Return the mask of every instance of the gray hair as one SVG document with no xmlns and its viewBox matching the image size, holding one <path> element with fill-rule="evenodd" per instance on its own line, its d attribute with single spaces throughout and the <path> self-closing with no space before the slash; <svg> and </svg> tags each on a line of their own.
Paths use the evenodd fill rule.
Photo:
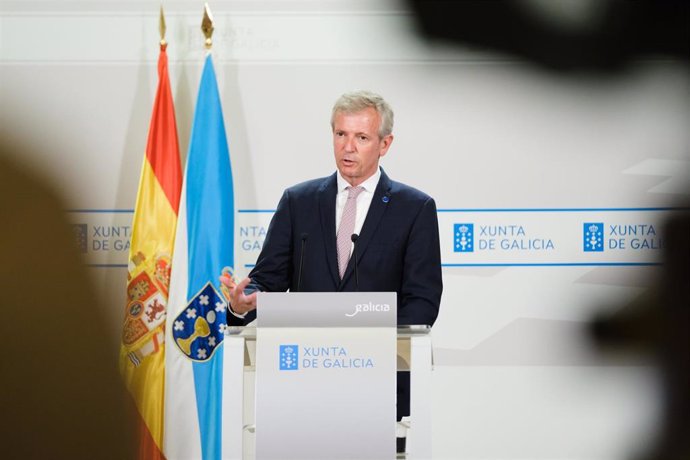
<svg viewBox="0 0 690 460">
<path fill-rule="evenodd" d="M 378 135 L 382 138 L 391 134 L 393 129 L 394 115 L 390 105 L 379 95 L 369 91 L 359 90 L 343 94 L 335 103 L 332 110 L 331 123 L 332 130 L 334 126 L 335 117 L 337 113 L 345 113 L 350 114 L 362 111 L 368 108 L 374 108 L 380 116 L 380 123 Z"/>
</svg>

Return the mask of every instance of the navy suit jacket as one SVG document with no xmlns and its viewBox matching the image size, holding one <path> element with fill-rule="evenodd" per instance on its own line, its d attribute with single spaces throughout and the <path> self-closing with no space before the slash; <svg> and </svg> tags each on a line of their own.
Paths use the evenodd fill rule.
<svg viewBox="0 0 690 460">
<path fill-rule="evenodd" d="M 271 222 L 258 261 L 249 276 L 252 280 L 250 289 L 272 292 L 297 291 L 310 292 L 373 291 L 397 293 L 398 325 L 422 324 L 433 325 L 438 314 L 442 289 L 442 282 L 439 237 L 436 206 L 432 198 L 420 191 L 392 180 L 381 169 L 382 173 L 356 244 L 359 285 L 357 290 L 354 272 L 354 256 L 350 260 L 342 281 L 338 275 L 336 242 L 335 213 L 337 186 L 336 174 L 302 183 L 285 190 Z M 306 235 L 301 285 L 298 289 L 299 266 L 304 234 Z M 255 319 L 256 312 L 251 312 L 245 319 L 245 323 Z"/>
</svg>

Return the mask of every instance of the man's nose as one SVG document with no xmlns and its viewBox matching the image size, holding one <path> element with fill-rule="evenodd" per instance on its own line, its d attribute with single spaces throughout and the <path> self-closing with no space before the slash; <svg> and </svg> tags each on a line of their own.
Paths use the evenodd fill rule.
<svg viewBox="0 0 690 460">
<path fill-rule="evenodd" d="M 349 137 L 347 138 L 346 139 L 345 146 L 345 151 L 348 152 L 354 152 L 355 150 L 355 140 L 353 137 Z"/>
</svg>

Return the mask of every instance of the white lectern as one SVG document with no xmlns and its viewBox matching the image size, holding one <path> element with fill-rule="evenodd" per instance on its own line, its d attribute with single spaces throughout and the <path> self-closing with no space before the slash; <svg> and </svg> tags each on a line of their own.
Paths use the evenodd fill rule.
<svg viewBox="0 0 690 460">
<path fill-rule="evenodd" d="M 396 370 L 411 370 L 411 429 L 408 441 L 408 459 L 431 458 L 431 422 L 430 397 L 431 345 L 427 327 L 396 328 L 396 293 L 361 293 L 260 293 L 258 299 L 258 318 L 256 327 L 230 328 L 225 336 L 223 407 L 224 458 L 234 458 L 281 459 L 337 458 L 358 459 L 395 458 L 395 418 Z M 252 427 L 252 417 L 256 428 L 254 440 L 245 434 Z M 247 377 L 246 371 L 255 371 L 255 385 Z"/>
</svg>

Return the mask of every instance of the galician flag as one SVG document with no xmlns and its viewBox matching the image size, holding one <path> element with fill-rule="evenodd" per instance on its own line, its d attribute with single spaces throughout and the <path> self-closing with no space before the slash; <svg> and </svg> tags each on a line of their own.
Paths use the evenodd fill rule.
<svg viewBox="0 0 690 460">
<path fill-rule="evenodd" d="M 182 179 L 174 108 L 169 79 L 166 45 L 162 44 L 158 64 L 159 82 L 151 119 L 147 145 L 142 167 L 132 229 L 128 274 L 127 297 L 120 355 L 120 369 L 127 387 L 133 398 L 139 415 L 139 459 L 163 459 L 165 360 L 165 331 L 172 258 Z"/>
<path fill-rule="evenodd" d="M 212 58 L 210 52 L 205 59 L 195 111 L 182 191 L 174 254 L 169 306 L 170 318 L 166 330 L 167 353 L 166 358 L 166 415 L 165 455 L 170 460 L 202 459 L 207 460 L 223 458 L 222 415 L 223 341 L 228 322 L 228 315 L 218 279 L 224 267 L 232 267 L 234 260 L 234 204 L 232 175 L 225 126 Z"/>
</svg>

